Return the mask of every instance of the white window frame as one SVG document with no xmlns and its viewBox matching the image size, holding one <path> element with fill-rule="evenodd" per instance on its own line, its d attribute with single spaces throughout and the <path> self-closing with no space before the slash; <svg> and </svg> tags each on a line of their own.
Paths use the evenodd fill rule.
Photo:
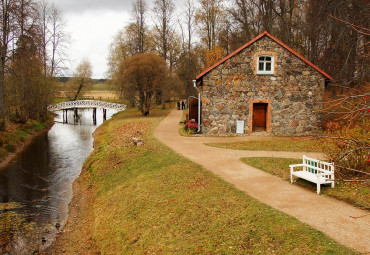
<svg viewBox="0 0 370 255">
<path fill-rule="evenodd" d="M 257 74 L 268 75 L 274 74 L 274 57 L 269 55 L 262 55 L 257 57 Z M 269 57 L 271 58 L 271 70 L 266 71 L 266 63 L 270 62 L 270 61 L 264 60 L 260 60 L 261 57 Z M 260 61 L 264 63 L 264 70 L 259 70 Z"/>
</svg>

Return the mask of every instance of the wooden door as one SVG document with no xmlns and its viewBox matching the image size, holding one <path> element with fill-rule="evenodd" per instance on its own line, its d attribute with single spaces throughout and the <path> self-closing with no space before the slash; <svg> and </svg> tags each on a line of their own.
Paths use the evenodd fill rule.
<svg viewBox="0 0 370 255">
<path fill-rule="evenodd" d="M 198 121 L 198 99 L 193 97 L 190 97 L 189 100 L 189 107 L 188 105 L 189 109 L 189 120 L 194 119 L 197 123 Z M 202 103 L 201 106 L 202 108 Z"/>
<path fill-rule="evenodd" d="M 253 131 L 266 131 L 266 126 L 267 108 L 268 104 L 266 103 L 256 103 L 254 104 L 253 105 L 253 121 L 252 123 L 253 127 Z"/>
</svg>

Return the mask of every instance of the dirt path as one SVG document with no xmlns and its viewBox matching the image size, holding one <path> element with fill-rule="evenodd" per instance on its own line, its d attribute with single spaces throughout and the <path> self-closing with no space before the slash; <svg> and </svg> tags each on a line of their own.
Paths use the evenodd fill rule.
<svg viewBox="0 0 370 255">
<path fill-rule="evenodd" d="M 272 157 L 295 158 L 302 158 L 303 152 L 241 151 L 215 148 L 204 145 L 205 142 L 230 142 L 239 140 L 266 139 L 261 137 L 257 138 L 248 136 L 244 137 L 227 138 L 207 137 L 183 137 L 179 135 L 178 131 L 180 127 L 178 123 L 182 115 L 182 111 L 175 110 L 158 126 L 154 133 L 157 138 L 180 154 L 201 165 L 232 184 L 239 189 L 262 202 L 271 206 L 298 219 L 323 232 L 335 240 L 342 244 L 353 248 L 362 253 L 370 253 L 370 215 L 365 211 L 353 207 L 343 202 L 313 193 L 297 186 L 284 181 L 279 178 L 252 167 L 246 165 L 241 162 L 239 158 L 246 157 L 261 157 L 265 156 Z M 304 153 L 308 156 L 322 159 L 323 155 L 319 153 Z M 365 216 L 367 216 L 355 219 L 354 217 Z"/>
</svg>

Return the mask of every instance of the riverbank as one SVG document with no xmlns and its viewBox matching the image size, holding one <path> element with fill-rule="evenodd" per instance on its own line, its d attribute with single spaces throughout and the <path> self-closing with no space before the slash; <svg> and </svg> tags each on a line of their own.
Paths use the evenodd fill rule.
<svg viewBox="0 0 370 255">
<path fill-rule="evenodd" d="M 146 253 L 213 254 L 274 253 L 278 254 L 295 253 L 310 254 L 314 253 L 355 254 L 354 251 L 337 243 L 320 232 L 283 213 L 261 203 L 235 188 L 198 165 L 180 156 L 153 137 L 153 130 L 169 111 L 156 110 L 150 117 L 143 117 L 135 110 L 128 110 L 118 114 L 101 126 L 95 133 L 95 149 L 86 162 L 81 176 L 74 184 L 74 195 L 69 207 L 70 211 L 69 219 L 65 228 L 52 246 L 44 254 L 142 254 Z M 132 137 L 144 139 L 144 146 L 135 146 L 132 142 Z"/>
<path fill-rule="evenodd" d="M 35 121 L 29 120 L 26 124 L 22 124 L 10 122 L 7 122 L 6 126 L 6 130 L 0 132 L 0 171 L 6 167 L 32 142 L 34 138 L 50 130 L 54 124 L 54 117 L 50 114 L 46 120 L 40 121 Z"/>
</svg>

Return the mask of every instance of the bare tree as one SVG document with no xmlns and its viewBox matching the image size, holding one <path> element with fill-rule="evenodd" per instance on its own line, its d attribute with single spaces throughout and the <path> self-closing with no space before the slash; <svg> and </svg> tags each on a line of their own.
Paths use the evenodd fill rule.
<svg viewBox="0 0 370 255">
<path fill-rule="evenodd" d="M 65 50 L 68 45 L 70 37 L 65 31 L 65 25 L 61 11 L 53 4 L 52 4 L 49 9 L 48 21 L 49 25 L 49 35 L 47 41 L 50 41 L 48 46 L 51 54 L 50 59 L 50 71 L 49 73 L 50 77 L 54 77 L 57 74 L 59 74 L 63 67 L 66 60 L 65 54 Z"/>
<path fill-rule="evenodd" d="M 200 6 L 197 10 L 196 15 L 196 19 L 200 29 L 202 38 L 206 43 L 209 50 L 216 46 L 217 42 L 217 38 L 219 31 L 219 25 L 221 21 L 223 12 L 223 0 L 199 0 Z"/>
<path fill-rule="evenodd" d="M 168 54 L 170 46 L 172 33 L 173 33 L 172 22 L 172 18 L 174 11 L 174 5 L 172 0 L 156 0 L 154 3 L 153 13 L 154 15 L 155 25 L 154 29 L 155 33 L 155 40 L 157 48 L 159 55 L 167 61 L 169 57 Z"/>
<path fill-rule="evenodd" d="M 239 40 L 239 45 L 243 44 L 252 39 L 257 34 L 256 21 L 257 18 L 256 9 L 252 4 L 252 2 L 248 0 L 233 0 L 233 4 L 227 10 L 231 18 L 230 20 L 236 24 L 237 30 L 239 32 L 232 35 L 239 37 L 238 42 Z"/>
<path fill-rule="evenodd" d="M 192 45 L 193 41 L 192 40 L 194 31 L 195 17 L 195 11 L 196 13 L 195 6 L 193 0 L 187 0 L 185 4 L 186 10 L 185 15 L 186 13 L 185 19 L 187 35 L 187 51 L 189 55 L 192 50 Z"/>
<path fill-rule="evenodd" d="M 184 7 L 185 7 L 184 14 L 184 19 L 185 29 L 183 29 L 181 25 L 183 36 L 183 50 L 180 57 L 179 61 L 179 65 L 177 70 L 177 74 L 184 84 L 186 96 L 187 97 L 193 94 L 193 80 L 199 68 L 198 62 L 196 57 L 193 51 L 193 36 L 195 29 L 195 18 L 196 10 L 195 5 L 193 0 L 186 0 Z"/>
<path fill-rule="evenodd" d="M 145 45 L 145 36 L 147 28 L 146 27 L 145 17 L 147 10 L 146 0 L 135 0 L 133 4 L 133 18 L 135 19 L 136 27 L 135 26 L 136 32 L 136 44 L 138 48 L 139 53 L 144 53 Z"/>
</svg>

